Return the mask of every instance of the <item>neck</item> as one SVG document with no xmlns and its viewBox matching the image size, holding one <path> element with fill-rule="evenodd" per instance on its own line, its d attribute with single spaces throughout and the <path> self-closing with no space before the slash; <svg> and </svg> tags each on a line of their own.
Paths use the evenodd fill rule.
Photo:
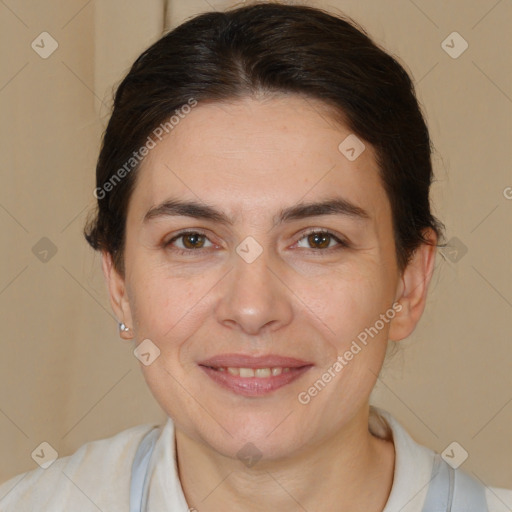
<svg viewBox="0 0 512 512">
<path fill-rule="evenodd" d="M 368 407 L 366 407 L 340 432 L 284 459 L 272 460 L 261 460 L 249 469 L 238 460 L 220 454 L 204 444 L 192 439 L 176 427 L 176 445 L 179 475 L 184 494 L 189 506 L 201 512 L 228 510 L 235 512 L 261 512 L 271 510 L 279 510 L 284 512 L 302 510 L 349 510 L 353 512 L 381 512 L 385 507 L 393 482 L 395 450 L 392 440 L 379 439 L 368 431 Z"/>
</svg>

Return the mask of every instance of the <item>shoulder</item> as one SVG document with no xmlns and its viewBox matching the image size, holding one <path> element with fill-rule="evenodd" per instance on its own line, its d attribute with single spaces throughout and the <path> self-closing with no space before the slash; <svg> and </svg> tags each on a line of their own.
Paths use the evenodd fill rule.
<svg viewBox="0 0 512 512">
<path fill-rule="evenodd" d="M 76 510 L 87 511 L 128 509 L 129 492 L 128 492 L 132 461 L 139 443 L 145 434 L 155 426 L 155 424 L 145 424 L 129 428 L 111 437 L 93 441 L 86 443 L 71 455 L 56 459 L 47 469 L 39 468 L 18 475 L 0 485 L 0 511 L 7 512 L 25 510 Z"/>
<path fill-rule="evenodd" d="M 425 501 L 432 475 L 434 459 L 436 452 L 414 440 L 397 420 L 388 412 L 378 407 L 370 406 L 369 429 L 376 436 L 385 439 L 392 438 L 395 445 L 396 459 L 393 487 L 385 511 L 390 512 L 398 510 L 404 512 L 421 510 Z M 512 490 L 494 487 L 485 487 L 485 498 L 487 502 L 488 512 L 512 512 Z M 466 482 L 468 478 L 478 484 L 477 480 L 460 468 L 456 470 L 458 476 L 466 475 L 462 480 Z"/>
<path fill-rule="evenodd" d="M 488 507 L 489 512 L 512 512 L 512 489 L 507 489 L 492 487 L 486 487 L 486 496 Z"/>
</svg>

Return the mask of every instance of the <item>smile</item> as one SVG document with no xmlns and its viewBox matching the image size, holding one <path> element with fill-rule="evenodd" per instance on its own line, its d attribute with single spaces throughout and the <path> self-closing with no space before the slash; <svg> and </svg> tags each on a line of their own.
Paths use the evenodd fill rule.
<svg viewBox="0 0 512 512">
<path fill-rule="evenodd" d="M 214 357 L 199 364 L 199 366 L 216 385 L 235 394 L 247 397 L 261 397 L 272 393 L 290 384 L 299 378 L 311 368 L 313 364 L 302 360 L 274 355 L 257 357 L 237 354 L 227 354 Z"/>
</svg>

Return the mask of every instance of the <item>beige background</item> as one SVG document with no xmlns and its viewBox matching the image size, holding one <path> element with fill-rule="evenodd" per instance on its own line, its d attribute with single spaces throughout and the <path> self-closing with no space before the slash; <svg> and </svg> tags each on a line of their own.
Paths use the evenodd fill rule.
<svg viewBox="0 0 512 512">
<path fill-rule="evenodd" d="M 48 442 L 64 457 L 86 442 L 109 436 L 134 425 L 166 418 L 146 387 L 130 344 L 119 340 L 97 256 L 87 245 L 81 234 L 87 211 L 93 206 L 94 168 L 102 131 L 108 118 L 112 91 L 137 56 L 167 28 L 200 11 L 225 8 L 230 2 L 181 1 L 61 0 L 37 2 L 7 0 L 0 4 L 0 46 L 4 49 L 0 68 L 1 142 L 0 220 L 2 249 L 0 253 L 1 378 L 0 395 L 0 481 L 37 467 L 30 454 L 43 440 Z M 387 362 L 374 393 L 374 403 L 392 412 L 416 440 L 440 452 L 455 440 L 470 454 L 463 467 L 491 486 L 512 487 L 512 344 L 510 328 L 512 301 L 512 199 L 511 155 L 512 77 L 510 66 L 512 5 L 510 1 L 482 0 L 393 0 L 389 1 L 336 0 L 308 3 L 344 12 L 360 23 L 378 42 L 401 59 L 414 76 L 436 148 L 434 199 L 435 212 L 447 225 L 447 240 L 457 237 L 468 250 L 457 262 L 451 253 L 439 253 L 426 312 L 412 338 L 401 343 L 402 351 Z M 42 59 L 30 46 L 42 31 L 48 31 L 60 46 L 48 59 Z M 452 59 L 440 45 L 451 32 L 458 31 L 470 46 L 458 59 Z M 49 238 L 58 251 L 45 263 L 31 250 L 43 236 Z"/>
</svg>

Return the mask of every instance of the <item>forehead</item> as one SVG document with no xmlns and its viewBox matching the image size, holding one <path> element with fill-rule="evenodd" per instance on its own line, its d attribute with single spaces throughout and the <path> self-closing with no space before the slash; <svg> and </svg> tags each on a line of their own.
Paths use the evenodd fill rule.
<svg viewBox="0 0 512 512">
<path fill-rule="evenodd" d="M 165 201 L 170 195 L 217 205 L 234 219 L 243 217 L 244 212 L 273 217 L 278 209 L 303 201 L 311 201 L 336 194 L 345 198 L 367 210 L 373 219 L 390 214 L 389 205 L 381 182 L 373 148 L 365 142 L 365 150 L 354 160 L 350 160 L 339 148 L 340 144 L 354 136 L 346 126 L 334 122 L 325 105 L 318 101 L 293 95 L 261 100 L 246 98 L 235 102 L 198 104 L 149 152 L 138 171 L 137 184 L 130 202 L 129 217 L 133 214 L 140 223 L 150 208 Z"/>
</svg>

